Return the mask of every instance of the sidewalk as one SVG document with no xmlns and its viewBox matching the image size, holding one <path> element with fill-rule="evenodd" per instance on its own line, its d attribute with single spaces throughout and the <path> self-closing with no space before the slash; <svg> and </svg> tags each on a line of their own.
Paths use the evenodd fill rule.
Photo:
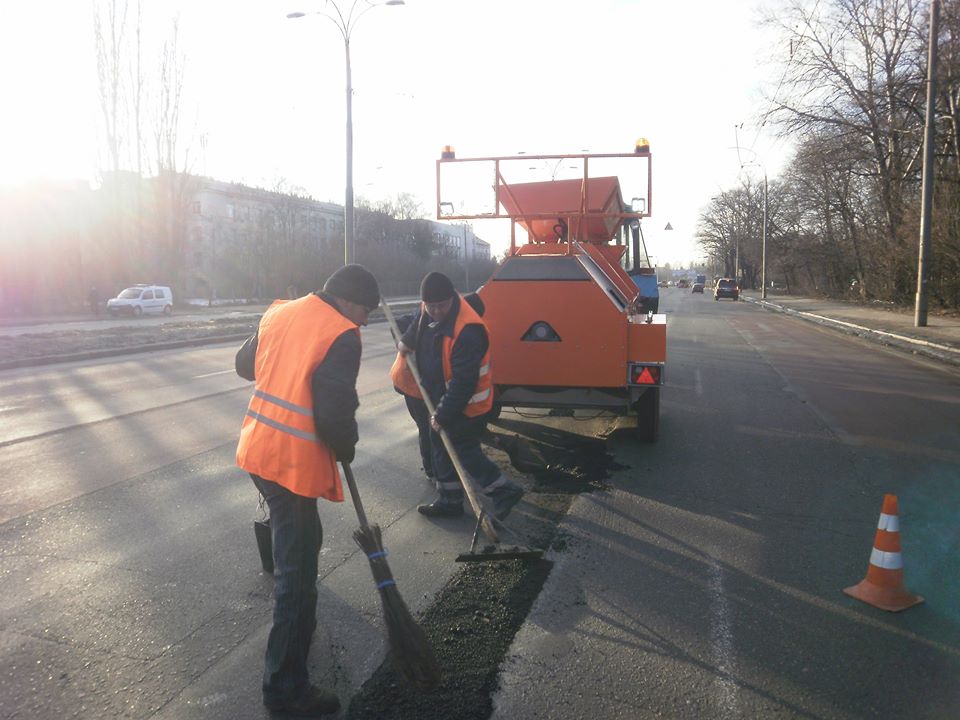
<svg viewBox="0 0 960 720">
<path fill-rule="evenodd" d="M 960 317 L 946 317 L 929 314 L 927 327 L 914 327 L 914 313 L 897 309 L 888 309 L 881 305 L 872 306 L 849 303 L 833 300 L 794 296 L 769 294 L 766 300 L 760 299 L 760 290 L 748 290 L 741 293 L 742 300 L 759 305 L 771 311 L 780 312 L 876 342 L 944 362 L 960 365 Z"/>
</svg>

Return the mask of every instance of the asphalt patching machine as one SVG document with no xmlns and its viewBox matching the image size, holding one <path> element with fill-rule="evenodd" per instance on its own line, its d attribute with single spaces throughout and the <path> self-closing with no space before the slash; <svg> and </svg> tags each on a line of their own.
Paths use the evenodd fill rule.
<svg viewBox="0 0 960 720">
<path fill-rule="evenodd" d="M 447 220 L 510 219 L 510 248 L 503 262 L 478 292 L 486 307 L 484 319 L 490 331 L 496 414 L 504 407 L 556 409 L 577 415 L 600 412 L 636 418 L 636 436 L 644 442 L 655 442 L 659 433 L 660 398 L 666 360 L 666 321 L 639 287 L 657 271 L 651 267 L 639 223 L 651 213 L 652 159 L 647 141 L 640 140 L 632 153 L 612 154 L 522 155 L 498 157 L 458 158 L 448 145 L 437 162 L 437 218 Z M 526 242 L 518 242 L 517 227 L 526 232 Z"/>
</svg>

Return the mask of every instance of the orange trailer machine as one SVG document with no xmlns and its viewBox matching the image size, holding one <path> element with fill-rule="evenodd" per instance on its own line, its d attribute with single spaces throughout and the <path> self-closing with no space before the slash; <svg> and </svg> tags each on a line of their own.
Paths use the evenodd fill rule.
<svg viewBox="0 0 960 720">
<path fill-rule="evenodd" d="M 512 242 L 506 259 L 478 292 L 486 307 L 484 318 L 490 331 L 496 407 L 591 409 L 636 417 L 638 438 L 652 443 L 658 437 L 660 397 L 666 358 L 665 315 L 641 311 L 638 287 L 628 273 L 647 256 L 636 251 L 639 221 L 651 213 L 651 156 L 646 141 L 639 142 L 634 153 L 498 157 L 458 159 L 448 146 L 437 164 L 437 218 L 451 220 L 510 218 Z M 636 195 L 625 204 L 621 177 L 610 172 L 624 164 Z M 527 232 L 527 244 L 517 244 L 516 225 Z M 545 170 L 549 180 L 527 181 L 535 172 Z"/>
</svg>

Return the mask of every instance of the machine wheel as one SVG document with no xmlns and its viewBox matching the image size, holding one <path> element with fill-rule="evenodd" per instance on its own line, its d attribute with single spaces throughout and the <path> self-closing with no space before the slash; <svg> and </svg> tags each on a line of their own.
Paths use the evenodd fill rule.
<svg viewBox="0 0 960 720">
<path fill-rule="evenodd" d="M 637 426 L 636 435 L 639 442 L 652 443 L 657 441 L 659 435 L 660 413 L 660 388 L 653 388 L 646 391 L 636 402 L 633 407 L 637 417 Z"/>
<path fill-rule="evenodd" d="M 163 314 L 169 317 L 172 313 L 172 306 L 170 305 L 165 305 L 163 310 Z"/>
<path fill-rule="evenodd" d="M 142 308 L 139 306 L 134 306 L 132 311 L 133 315 L 133 316 L 138 317 L 142 314 Z"/>
</svg>

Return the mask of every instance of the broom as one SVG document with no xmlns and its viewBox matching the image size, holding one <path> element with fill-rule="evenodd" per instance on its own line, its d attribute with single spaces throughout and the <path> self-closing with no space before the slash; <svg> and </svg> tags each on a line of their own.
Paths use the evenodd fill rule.
<svg viewBox="0 0 960 720">
<path fill-rule="evenodd" d="M 349 462 L 342 462 L 342 467 L 357 514 L 360 526 L 353 534 L 354 540 L 367 556 L 375 582 L 380 594 L 388 636 L 390 658 L 395 669 L 405 680 L 421 690 L 428 691 L 436 688 L 441 680 L 441 671 L 433 650 L 423 631 L 411 615 L 397 587 L 386 559 L 387 552 L 383 547 L 380 527 L 375 524 L 369 526 Z"/>
</svg>

